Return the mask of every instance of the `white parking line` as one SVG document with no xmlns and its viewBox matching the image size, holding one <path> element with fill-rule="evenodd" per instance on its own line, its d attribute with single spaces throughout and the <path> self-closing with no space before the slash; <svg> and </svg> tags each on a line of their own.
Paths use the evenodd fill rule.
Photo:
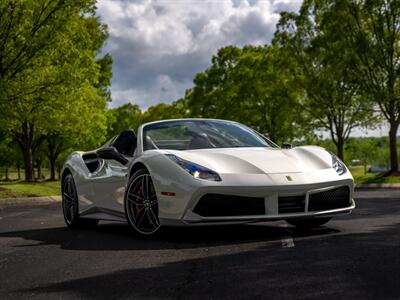
<svg viewBox="0 0 400 300">
<path fill-rule="evenodd" d="M 285 236 L 287 237 L 282 237 L 281 240 L 282 244 L 282 248 L 290 248 L 295 247 L 293 239 L 291 236 Z"/>
</svg>

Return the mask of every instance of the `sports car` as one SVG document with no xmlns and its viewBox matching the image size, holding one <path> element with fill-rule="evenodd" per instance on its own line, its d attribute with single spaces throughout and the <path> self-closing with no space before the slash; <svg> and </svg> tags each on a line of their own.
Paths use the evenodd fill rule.
<svg viewBox="0 0 400 300">
<path fill-rule="evenodd" d="M 62 173 L 62 203 L 64 218 L 68 227 L 95 226 L 99 220 L 122 221 L 128 223 L 133 230 L 140 234 L 147 235 L 156 233 L 161 226 L 186 226 L 231 224 L 278 220 L 285 220 L 292 225 L 302 227 L 321 226 L 337 215 L 350 213 L 356 206 L 353 198 L 354 182 L 351 174 L 343 162 L 333 154 L 318 146 L 304 146 L 292 147 L 289 143 L 279 147 L 265 136 L 246 126 L 232 121 L 208 119 L 179 119 L 152 122 L 141 125 L 136 132 L 127 129 L 114 137 L 97 150 L 85 152 L 80 151 L 74 152 L 67 158 Z"/>
</svg>

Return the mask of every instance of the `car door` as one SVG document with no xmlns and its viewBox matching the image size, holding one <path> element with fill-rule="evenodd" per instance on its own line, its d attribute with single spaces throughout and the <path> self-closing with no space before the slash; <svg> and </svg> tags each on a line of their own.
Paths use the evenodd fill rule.
<svg viewBox="0 0 400 300">
<path fill-rule="evenodd" d="M 104 210 L 108 210 L 120 212 L 124 211 L 123 205 L 124 201 L 124 196 L 126 181 L 128 178 L 128 164 L 124 165 L 117 161 L 112 159 L 102 159 L 102 166 L 92 178 L 92 183 L 93 197 L 95 200 L 96 206 Z M 120 133 L 109 146 L 115 147 L 117 151 L 130 161 L 134 158 L 134 154 L 137 146 L 137 140 L 136 136 L 132 130 L 127 130 Z"/>
</svg>

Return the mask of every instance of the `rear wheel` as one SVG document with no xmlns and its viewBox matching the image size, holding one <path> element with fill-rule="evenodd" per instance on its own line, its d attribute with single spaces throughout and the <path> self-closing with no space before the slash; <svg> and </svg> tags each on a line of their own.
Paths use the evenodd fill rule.
<svg viewBox="0 0 400 300">
<path fill-rule="evenodd" d="M 97 226 L 98 220 L 92 219 L 84 219 L 80 218 L 79 213 L 78 198 L 76 188 L 73 177 L 70 173 L 64 177 L 62 184 L 62 204 L 64 219 L 67 226 L 72 229 L 79 228 L 85 228 Z"/>
<path fill-rule="evenodd" d="M 321 226 L 325 224 L 331 220 L 331 218 L 329 217 L 327 218 L 323 218 L 303 219 L 287 219 L 286 222 L 290 224 L 299 228 L 313 228 Z"/>
<path fill-rule="evenodd" d="M 160 227 L 160 223 L 158 215 L 158 203 L 152 179 L 148 171 L 144 169 L 141 169 L 134 173 L 129 182 L 125 197 L 125 211 L 127 220 L 130 226 L 136 232 L 143 235 L 150 235 L 156 233 Z"/>
</svg>

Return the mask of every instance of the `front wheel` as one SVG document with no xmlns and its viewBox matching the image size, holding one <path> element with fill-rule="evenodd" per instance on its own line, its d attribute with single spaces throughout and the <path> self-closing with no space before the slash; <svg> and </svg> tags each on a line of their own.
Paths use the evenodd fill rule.
<svg viewBox="0 0 400 300">
<path fill-rule="evenodd" d="M 287 219 L 286 222 L 290 224 L 299 228 L 313 228 L 321 226 L 325 224 L 331 220 L 331 218 L 329 217 L 327 218 L 323 218 L 303 219 Z"/>
<path fill-rule="evenodd" d="M 143 235 L 150 235 L 156 233 L 160 227 L 160 223 L 158 215 L 158 203 L 152 179 L 148 171 L 144 169 L 141 169 L 133 174 L 133 175 L 129 181 L 125 196 L 125 212 L 127 220 L 131 228 L 136 232 Z"/>
</svg>

